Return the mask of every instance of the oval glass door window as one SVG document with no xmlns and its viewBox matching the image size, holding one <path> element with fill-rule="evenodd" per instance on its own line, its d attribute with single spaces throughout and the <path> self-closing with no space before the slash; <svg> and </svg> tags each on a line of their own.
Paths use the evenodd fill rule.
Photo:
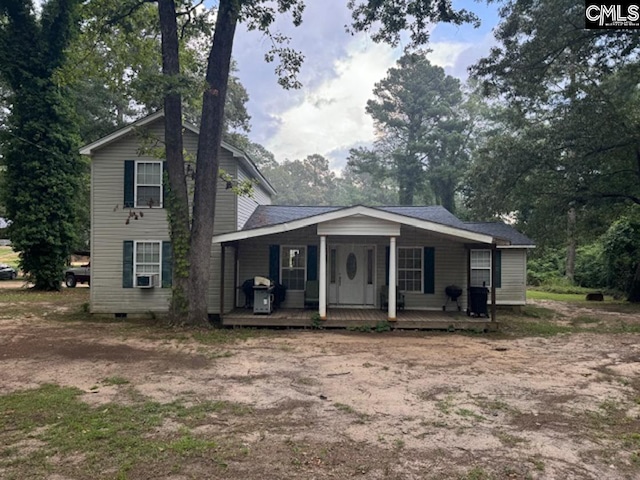
<svg viewBox="0 0 640 480">
<path fill-rule="evenodd" d="M 357 259 L 355 254 L 354 253 L 350 253 L 347 258 L 346 267 L 346 272 L 349 279 L 352 280 L 355 278 L 357 271 Z"/>
</svg>

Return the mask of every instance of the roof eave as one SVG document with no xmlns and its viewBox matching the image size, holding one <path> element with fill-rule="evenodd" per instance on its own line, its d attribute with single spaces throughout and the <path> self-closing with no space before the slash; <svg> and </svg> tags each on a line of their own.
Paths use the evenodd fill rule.
<svg viewBox="0 0 640 480">
<path fill-rule="evenodd" d="M 315 215 L 301 219 L 263 227 L 218 235 L 213 237 L 213 243 L 222 243 L 241 240 L 286 232 L 324 222 L 359 214 L 410 226 L 479 243 L 493 244 L 500 240 L 488 235 L 473 232 L 424 220 L 363 206 L 355 206 Z"/>
<path fill-rule="evenodd" d="M 122 137 L 129 134 L 137 128 L 143 127 L 154 122 L 160 118 L 164 117 L 164 111 L 160 111 L 143 118 L 104 137 L 80 148 L 79 153 L 83 155 L 91 156 L 97 149 L 102 148 L 112 143 Z M 266 188 L 272 195 L 276 195 L 277 191 L 257 168 L 254 163 L 245 152 L 223 141 L 221 146 L 232 153 L 234 157 L 242 160 L 245 167 L 260 180 L 260 184 Z M 199 128 L 188 122 L 183 122 L 184 127 L 199 136 Z"/>
</svg>

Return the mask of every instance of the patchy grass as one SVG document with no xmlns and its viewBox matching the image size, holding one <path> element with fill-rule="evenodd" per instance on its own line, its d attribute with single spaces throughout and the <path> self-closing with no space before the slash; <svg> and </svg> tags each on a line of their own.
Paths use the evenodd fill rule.
<svg viewBox="0 0 640 480">
<path fill-rule="evenodd" d="M 581 289 L 581 287 L 572 287 L 571 292 L 541 290 L 537 289 L 527 289 L 527 298 L 534 300 L 550 300 L 570 303 L 580 307 L 600 310 L 634 314 L 636 313 L 640 314 L 640 304 L 617 299 L 609 295 L 605 295 L 603 302 L 586 301 L 586 294 L 595 291 L 592 289 L 583 289 L 584 293 L 576 293 L 574 289 Z"/>
<path fill-rule="evenodd" d="M 193 433 L 192 428 L 207 423 L 208 416 L 217 413 L 228 415 L 243 415 L 252 412 L 248 406 L 223 402 L 203 402 L 189 408 L 179 401 L 166 404 L 144 400 L 125 405 L 112 403 L 93 408 L 79 399 L 83 392 L 74 388 L 65 388 L 54 385 L 45 385 L 37 389 L 17 392 L 0 397 L 0 445 L 0 469 L 4 470 L 5 478 L 46 478 L 51 471 L 55 460 L 55 470 L 71 477 L 116 478 L 136 478 L 135 466 L 143 461 L 147 470 L 176 468 L 178 459 L 186 455 L 211 460 L 215 466 L 225 462 L 216 439 Z M 179 431 L 162 432 L 161 426 L 169 419 L 181 425 Z M 27 437 L 33 446 L 27 449 L 17 447 Z"/>
<path fill-rule="evenodd" d="M 269 336 L 270 330 L 251 328 L 214 328 L 194 332 L 190 335 L 192 339 L 202 344 L 209 345 L 228 344 L 263 336 Z M 188 332 L 191 330 L 186 330 L 184 331 Z"/>
<path fill-rule="evenodd" d="M 529 337 L 534 336 L 548 337 L 562 334 L 581 333 L 621 334 L 626 333 L 640 333 L 640 322 L 615 318 L 608 318 L 598 316 L 598 310 L 613 310 L 624 309 L 628 311 L 640 313 L 640 305 L 626 304 L 622 303 L 596 304 L 583 302 L 590 310 L 590 314 L 568 318 L 563 314 L 552 309 L 533 305 L 524 306 L 520 311 L 505 312 L 500 315 L 500 330 L 495 336 L 520 337 Z"/>
<path fill-rule="evenodd" d="M 117 376 L 111 376 L 113 377 L 108 377 L 103 379 L 100 383 L 105 386 L 116 386 L 129 384 L 130 382 L 129 380 L 123 377 Z"/>
<path fill-rule="evenodd" d="M 507 315 L 503 315 L 500 319 L 500 330 L 499 335 L 516 336 L 516 337 L 539 336 L 545 337 L 568 333 L 574 331 L 573 327 L 559 324 L 554 321 L 555 313 L 551 310 L 539 307 L 528 306 L 520 313 L 514 313 Z"/>
<path fill-rule="evenodd" d="M 479 467 L 475 467 L 462 476 L 459 476 L 460 480 L 492 480 L 494 477 L 490 475 L 487 471 Z"/>
<path fill-rule="evenodd" d="M 74 315 L 82 313 L 82 304 L 88 302 L 89 296 L 89 289 L 84 288 L 70 289 L 65 288 L 57 292 L 45 292 L 24 288 L 0 288 L 0 318 L 16 317 L 29 318 L 36 317 L 63 320 L 71 319 Z M 85 313 L 81 317 L 86 320 L 94 320 L 89 314 Z"/>
</svg>

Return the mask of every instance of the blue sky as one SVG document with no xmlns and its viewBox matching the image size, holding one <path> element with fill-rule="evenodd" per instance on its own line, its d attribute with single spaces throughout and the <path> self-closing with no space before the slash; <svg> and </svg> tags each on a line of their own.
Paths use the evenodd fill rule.
<svg viewBox="0 0 640 480">
<path fill-rule="evenodd" d="M 264 53 L 270 48 L 267 39 L 257 32 L 248 32 L 241 25 L 237 32 L 233 54 L 238 66 L 238 75 L 250 95 L 248 109 L 252 117 L 250 138 L 272 151 L 278 161 L 303 158 L 310 154 L 319 153 L 329 158 L 332 168 L 338 169 L 344 166 L 350 147 L 372 144 L 375 134 L 372 121 L 365 111 L 366 101 L 371 98 L 374 84 L 381 79 L 402 53 L 402 46 L 396 49 L 373 43 L 366 34 L 348 35 L 343 26 L 349 23 L 350 13 L 344 0 L 308 0 L 302 25 L 297 28 L 291 26 L 290 17 L 280 17 L 276 27 L 292 38 L 291 46 L 303 52 L 305 60 L 300 76 L 304 88 L 296 91 L 283 90 L 277 83 L 273 65 L 264 62 Z M 442 66 L 447 73 L 464 80 L 467 76 L 467 68 L 488 53 L 493 43 L 492 29 L 498 23 L 497 6 L 468 0 L 460 0 L 453 5 L 471 10 L 482 18 L 482 26 L 476 29 L 470 26 L 436 25 L 432 28 L 430 48 L 434 51 L 428 55 L 432 63 Z"/>
</svg>

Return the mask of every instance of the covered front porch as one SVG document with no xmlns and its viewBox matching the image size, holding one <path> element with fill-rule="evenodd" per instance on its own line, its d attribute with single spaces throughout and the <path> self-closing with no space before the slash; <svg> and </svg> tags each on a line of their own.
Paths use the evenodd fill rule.
<svg viewBox="0 0 640 480">
<path fill-rule="evenodd" d="M 388 321 L 388 311 L 376 309 L 336 308 L 329 308 L 326 320 L 314 321 L 313 316 L 318 312 L 308 309 L 279 309 L 268 315 L 254 315 L 252 310 L 238 308 L 222 316 L 222 325 L 227 326 L 262 327 L 309 327 L 320 326 L 324 328 L 350 328 L 369 327 L 373 328 Z M 468 317 L 465 312 L 451 311 L 435 311 L 406 310 L 397 312 L 396 320 L 388 323 L 392 329 L 418 329 L 491 331 L 496 330 L 498 324 L 487 318 L 478 318 Z"/>
<path fill-rule="evenodd" d="M 214 237 L 214 242 L 222 245 L 220 298 L 224 300 L 225 292 L 234 294 L 229 303 L 221 302 L 223 325 L 239 325 L 308 326 L 312 314 L 327 327 L 347 327 L 368 322 L 372 325 L 386 320 L 399 328 L 448 328 L 453 324 L 462 325 L 470 322 L 471 328 L 484 328 L 478 322 L 489 322 L 488 318 L 477 320 L 465 316 L 470 306 L 466 293 L 481 286 L 489 294 L 484 297 L 484 309 L 470 312 L 481 312 L 495 322 L 496 292 L 497 238 L 444 224 L 364 207 L 351 207 L 284 223 L 262 226 Z M 267 277 L 276 284 L 284 286 L 286 291 L 279 310 L 270 315 L 255 315 L 253 311 L 236 309 L 253 301 L 238 289 L 257 276 Z M 464 312 L 452 315 L 442 310 L 448 301 L 447 289 L 453 285 L 462 295 L 457 306 Z M 234 274 L 232 289 L 225 289 L 225 278 L 230 269 Z M 472 256 L 481 252 L 483 262 L 472 270 Z M 225 265 L 226 251 L 231 252 L 230 263 Z M 303 311 L 304 306 L 314 306 L 315 310 Z"/>
</svg>

